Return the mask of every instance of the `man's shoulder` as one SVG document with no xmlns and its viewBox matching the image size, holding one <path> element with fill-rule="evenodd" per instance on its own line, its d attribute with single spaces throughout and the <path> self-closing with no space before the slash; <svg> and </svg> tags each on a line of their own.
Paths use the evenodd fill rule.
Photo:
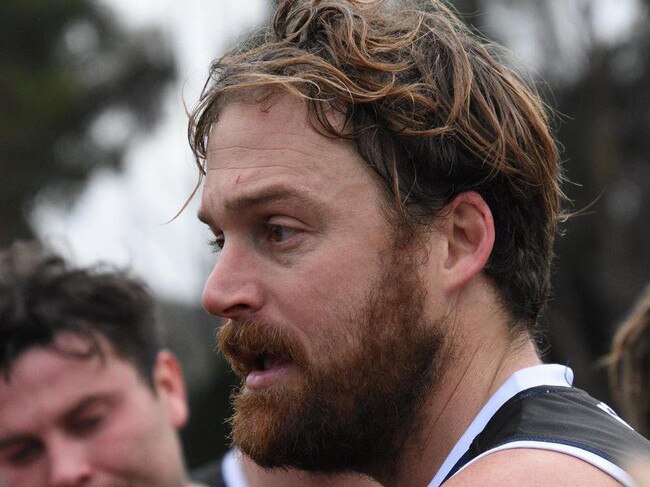
<svg viewBox="0 0 650 487">
<path fill-rule="evenodd" d="M 630 456 L 637 454 L 650 459 L 650 443 L 631 428 L 607 406 L 581 390 L 571 387 L 542 385 L 523 390 L 513 396 L 502 405 L 472 442 L 468 450 L 451 471 L 451 479 L 444 485 L 472 485 L 471 481 L 479 477 L 491 479 L 484 485 L 587 485 L 591 487 L 603 485 L 633 485 L 627 471 Z"/>
<path fill-rule="evenodd" d="M 608 474 L 591 464 L 579 459 L 559 452 L 524 448 L 519 448 L 495 452 L 482 458 L 461 471 L 445 483 L 445 487 L 460 487 L 480 485 L 506 487 L 510 486 L 545 487 L 570 487 L 620 487 L 622 484 Z"/>
<path fill-rule="evenodd" d="M 637 453 L 650 458 L 650 443 L 637 433 L 611 410 L 607 405 L 576 388 L 542 386 L 522 391 L 501 407 L 474 441 L 472 447 L 474 459 L 493 450 L 515 446 L 523 448 L 551 450 L 580 458 L 594 464 L 601 462 L 611 463 L 611 468 L 625 468 L 625 460 L 632 454 Z"/>
</svg>

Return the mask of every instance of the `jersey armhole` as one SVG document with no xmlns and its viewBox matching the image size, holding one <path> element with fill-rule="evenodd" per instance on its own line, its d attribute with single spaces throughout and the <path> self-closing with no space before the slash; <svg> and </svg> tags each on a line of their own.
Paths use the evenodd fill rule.
<svg viewBox="0 0 650 487">
<path fill-rule="evenodd" d="M 528 449 L 535 449 L 551 451 L 565 454 L 582 460 L 594 466 L 615 479 L 626 487 L 638 487 L 632 477 L 626 472 L 618 466 L 610 461 L 592 452 L 573 446 L 558 443 L 539 441 L 515 441 L 506 443 L 482 453 L 470 461 L 458 470 L 454 475 L 456 475 L 464 469 L 490 454 L 505 450 L 521 448 Z"/>
</svg>

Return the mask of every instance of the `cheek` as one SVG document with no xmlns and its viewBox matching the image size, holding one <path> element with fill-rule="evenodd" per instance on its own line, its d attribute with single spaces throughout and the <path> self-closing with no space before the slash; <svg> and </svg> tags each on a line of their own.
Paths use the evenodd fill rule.
<svg viewBox="0 0 650 487">
<path fill-rule="evenodd" d="M 299 308 L 305 304 L 315 311 L 319 308 L 330 309 L 337 305 L 348 305 L 367 294 L 372 284 L 379 277 L 382 264 L 378 251 L 363 251 L 359 249 L 355 252 L 348 248 L 339 248 L 331 252 L 321 252 L 314 256 L 290 277 L 285 281 L 290 291 L 283 296 Z"/>
<path fill-rule="evenodd" d="M 280 324 L 290 326 L 304 344 L 308 352 L 333 340 L 333 334 L 339 334 L 353 325 L 350 321 L 367 302 L 370 292 L 381 276 L 384 265 L 379 243 L 371 241 L 370 237 L 363 241 L 358 236 L 346 240 L 340 239 L 335 246 L 330 245 L 331 241 L 324 242 L 320 248 L 298 267 L 282 277 L 279 281 L 269 282 L 272 297 L 268 317 Z"/>
<path fill-rule="evenodd" d="M 133 424 L 129 422 L 127 423 L 117 424 L 96 438 L 93 448 L 95 463 L 100 469 L 122 474 L 128 473 L 133 470 L 133 465 L 142 460 L 142 456 L 145 450 L 147 450 L 149 441 L 144 432 L 142 424 Z"/>
<path fill-rule="evenodd" d="M 279 324 L 290 327 L 304 346 L 309 356 L 315 357 L 322 356 L 325 349 L 332 353 L 338 346 L 346 348 L 355 344 L 353 329 L 357 324 L 354 319 L 367 304 L 368 297 L 374 278 L 367 272 L 341 272 L 339 273 L 329 272 L 321 276 L 314 274 L 301 286 L 297 286 L 293 292 L 278 298 L 279 312 Z M 340 342 L 345 339 L 347 343 Z"/>
<path fill-rule="evenodd" d="M 29 486 L 38 487 L 47 485 L 47 478 L 45 474 L 45 467 L 44 462 L 39 462 L 38 464 L 28 468 L 18 469 L 6 469 L 0 466 L 0 487 L 21 486 Z"/>
<path fill-rule="evenodd" d="M 170 440 L 169 435 L 170 426 L 165 423 L 158 408 L 139 405 L 132 405 L 125 407 L 116 414 L 105 430 L 95 438 L 93 448 L 93 456 L 94 464 L 98 469 L 118 477 L 148 479 L 156 475 L 156 470 L 167 460 Z"/>
</svg>

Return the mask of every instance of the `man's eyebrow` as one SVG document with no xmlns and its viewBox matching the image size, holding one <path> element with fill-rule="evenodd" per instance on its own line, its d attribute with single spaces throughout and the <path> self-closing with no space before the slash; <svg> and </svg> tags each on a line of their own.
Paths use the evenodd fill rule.
<svg viewBox="0 0 650 487">
<path fill-rule="evenodd" d="M 78 403 L 71 409 L 64 414 L 63 417 L 64 421 L 70 421 L 74 419 L 77 415 L 81 413 L 87 408 L 96 404 L 108 404 L 114 401 L 115 399 L 113 394 L 96 394 L 87 397 L 82 400 Z"/>
<path fill-rule="evenodd" d="M 198 212 L 197 217 L 199 221 L 209 226 L 210 226 L 210 221 L 209 217 L 205 213 L 202 207 L 201 207 Z"/>
<path fill-rule="evenodd" d="M 249 194 L 242 194 L 226 200 L 224 206 L 227 211 L 237 213 L 255 207 L 279 201 L 293 200 L 305 205 L 313 206 L 317 203 L 306 194 L 284 186 L 272 186 L 262 190 L 253 192 Z"/>
<path fill-rule="evenodd" d="M 300 205 L 301 208 L 308 209 L 322 206 L 318 201 L 307 194 L 285 186 L 271 186 L 258 191 L 254 191 L 250 193 L 238 195 L 226 200 L 224 204 L 225 210 L 232 213 L 240 213 L 246 210 L 279 201 L 292 201 Z M 202 207 L 198 214 L 198 219 L 209 226 L 211 220 Z"/>
</svg>

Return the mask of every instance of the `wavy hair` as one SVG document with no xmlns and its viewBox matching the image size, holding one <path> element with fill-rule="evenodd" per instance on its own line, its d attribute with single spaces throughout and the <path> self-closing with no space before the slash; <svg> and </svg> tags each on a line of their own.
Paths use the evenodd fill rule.
<svg viewBox="0 0 650 487">
<path fill-rule="evenodd" d="M 484 271 L 493 281 L 515 324 L 532 328 L 549 295 L 553 240 L 561 213 L 561 176 L 557 147 L 549 126 L 548 114 L 536 89 L 502 61 L 500 48 L 474 33 L 441 1 L 337 0 L 289 0 L 280 2 L 270 26 L 238 44 L 211 65 L 210 75 L 197 106 L 190 114 L 189 141 L 203 175 L 208 136 L 224 105 L 236 101 L 264 103 L 281 90 L 306 100 L 311 123 L 325 135 L 353 140 L 363 160 L 383 182 L 387 197 L 404 222 L 429 225 L 458 193 L 474 189 L 484 198 L 493 213 L 496 230 L 495 246 Z M 335 126 L 328 114 L 333 110 L 341 114 L 345 124 Z"/>
<path fill-rule="evenodd" d="M 144 381 L 153 389 L 153 369 L 160 347 L 153 300 L 145 284 L 122 271 L 98 267 L 82 268 L 71 268 L 64 259 L 34 243 L 18 243 L 0 252 L 0 371 L 8 381 L 12 366 L 24 352 L 37 347 L 47 347 L 63 355 L 87 358 L 98 356 L 103 360 L 107 351 L 101 340 L 107 341 L 117 356 L 132 363 Z M 56 338 L 60 333 L 69 333 L 82 339 L 88 347 L 83 351 L 72 351 L 57 345 Z"/>
<path fill-rule="evenodd" d="M 607 359 L 610 384 L 615 397 L 622 407 L 626 416 L 639 433 L 647 437 L 650 433 L 650 284 L 648 284 L 628 316 L 621 324 L 614 337 L 611 351 Z"/>
</svg>

